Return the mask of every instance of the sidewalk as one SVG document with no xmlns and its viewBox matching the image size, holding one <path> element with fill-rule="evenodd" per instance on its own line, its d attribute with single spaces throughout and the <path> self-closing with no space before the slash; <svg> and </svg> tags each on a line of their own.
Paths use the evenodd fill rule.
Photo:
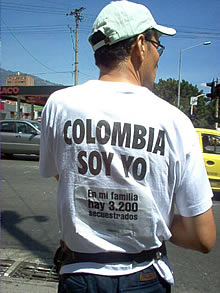
<svg viewBox="0 0 220 293">
<path fill-rule="evenodd" d="M 57 291 L 57 284 L 50 283 L 41 281 L 39 283 L 31 281 L 30 282 L 21 280 L 6 280 L 4 277 L 2 280 L 1 278 L 0 292 L 3 293 L 56 293 Z"/>
<path fill-rule="evenodd" d="M 43 253 L 31 251 L 25 251 L 14 249 L 0 249 L 0 267 L 1 265 L 0 274 L 1 277 L 0 292 L 3 293 L 56 293 L 58 285 L 58 277 L 55 271 L 52 260 L 53 256 Z"/>
</svg>

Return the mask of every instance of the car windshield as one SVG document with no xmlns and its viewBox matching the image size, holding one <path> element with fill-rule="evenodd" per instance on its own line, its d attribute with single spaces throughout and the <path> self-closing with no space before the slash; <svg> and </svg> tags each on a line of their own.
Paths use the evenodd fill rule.
<svg viewBox="0 0 220 293">
<path fill-rule="evenodd" d="M 41 130 L 41 126 L 40 122 L 36 121 L 31 121 L 31 124 L 36 128 L 39 130 Z"/>
</svg>

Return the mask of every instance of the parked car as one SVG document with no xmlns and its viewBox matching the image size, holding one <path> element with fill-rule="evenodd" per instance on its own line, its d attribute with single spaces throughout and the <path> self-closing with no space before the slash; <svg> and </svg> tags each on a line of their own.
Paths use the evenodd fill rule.
<svg viewBox="0 0 220 293">
<path fill-rule="evenodd" d="M 196 130 L 199 136 L 201 148 L 202 149 L 204 161 L 206 169 L 210 182 L 213 191 L 220 192 L 220 131 L 208 129 L 196 128 Z"/>
<path fill-rule="evenodd" d="M 34 154 L 39 155 L 40 145 L 40 128 L 41 124 L 37 121 L 29 120 L 0 120 L 0 139 L 1 153 L 8 155 L 19 154 Z"/>
</svg>

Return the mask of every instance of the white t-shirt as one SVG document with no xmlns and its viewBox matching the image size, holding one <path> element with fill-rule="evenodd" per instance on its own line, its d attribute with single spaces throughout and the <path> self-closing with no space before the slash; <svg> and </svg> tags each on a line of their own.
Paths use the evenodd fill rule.
<svg viewBox="0 0 220 293">
<path fill-rule="evenodd" d="M 40 151 L 40 172 L 43 177 L 50 177 L 59 174 L 57 198 L 57 211 L 61 237 L 70 249 L 77 252 L 92 253 L 111 251 L 136 253 L 158 247 L 171 237 L 170 227 L 173 217 L 175 203 L 180 215 L 188 217 L 198 215 L 208 210 L 212 204 L 211 198 L 212 194 L 202 157 L 198 137 L 189 119 L 180 110 L 159 98 L 146 88 L 125 83 L 115 82 L 90 81 L 82 85 L 71 87 L 55 92 L 49 98 L 42 114 L 41 144 Z M 112 264 L 80 263 L 67 265 L 62 268 L 61 273 L 84 272 L 108 275 L 120 275 L 135 272 L 148 266 L 152 263 L 145 262 L 141 264 Z M 152 262 L 160 273 L 168 282 L 173 283 L 172 274 L 164 262 L 160 260 Z"/>
</svg>

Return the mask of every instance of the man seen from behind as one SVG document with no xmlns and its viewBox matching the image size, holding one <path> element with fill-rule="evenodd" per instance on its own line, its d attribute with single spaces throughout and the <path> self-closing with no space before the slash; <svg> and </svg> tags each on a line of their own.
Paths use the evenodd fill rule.
<svg viewBox="0 0 220 293">
<path fill-rule="evenodd" d="M 92 80 L 80 85 L 63 89 L 52 94 L 43 110 L 42 121 L 40 159 L 40 174 L 45 177 L 55 176 L 58 180 L 57 203 L 57 213 L 61 237 L 62 257 L 58 261 L 60 265 L 59 292 L 87 292 L 91 293 L 138 292 L 170 292 L 174 280 L 167 256 L 165 242 L 170 241 L 179 246 L 205 253 L 209 252 L 215 244 L 216 234 L 212 210 L 212 193 L 205 169 L 197 135 L 189 119 L 178 109 L 153 94 L 151 90 L 155 79 L 159 60 L 164 48 L 159 39 L 161 35 L 174 35 L 176 30 L 157 24 L 149 11 L 145 6 L 128 1 L 114 1 L 103 8 L 95 20 L 89 40 L 94 51 L 95 61 L 100 71 L 99 80 Z M 173 214 L 175 205 L 179 215 Z"/>
</svg>

